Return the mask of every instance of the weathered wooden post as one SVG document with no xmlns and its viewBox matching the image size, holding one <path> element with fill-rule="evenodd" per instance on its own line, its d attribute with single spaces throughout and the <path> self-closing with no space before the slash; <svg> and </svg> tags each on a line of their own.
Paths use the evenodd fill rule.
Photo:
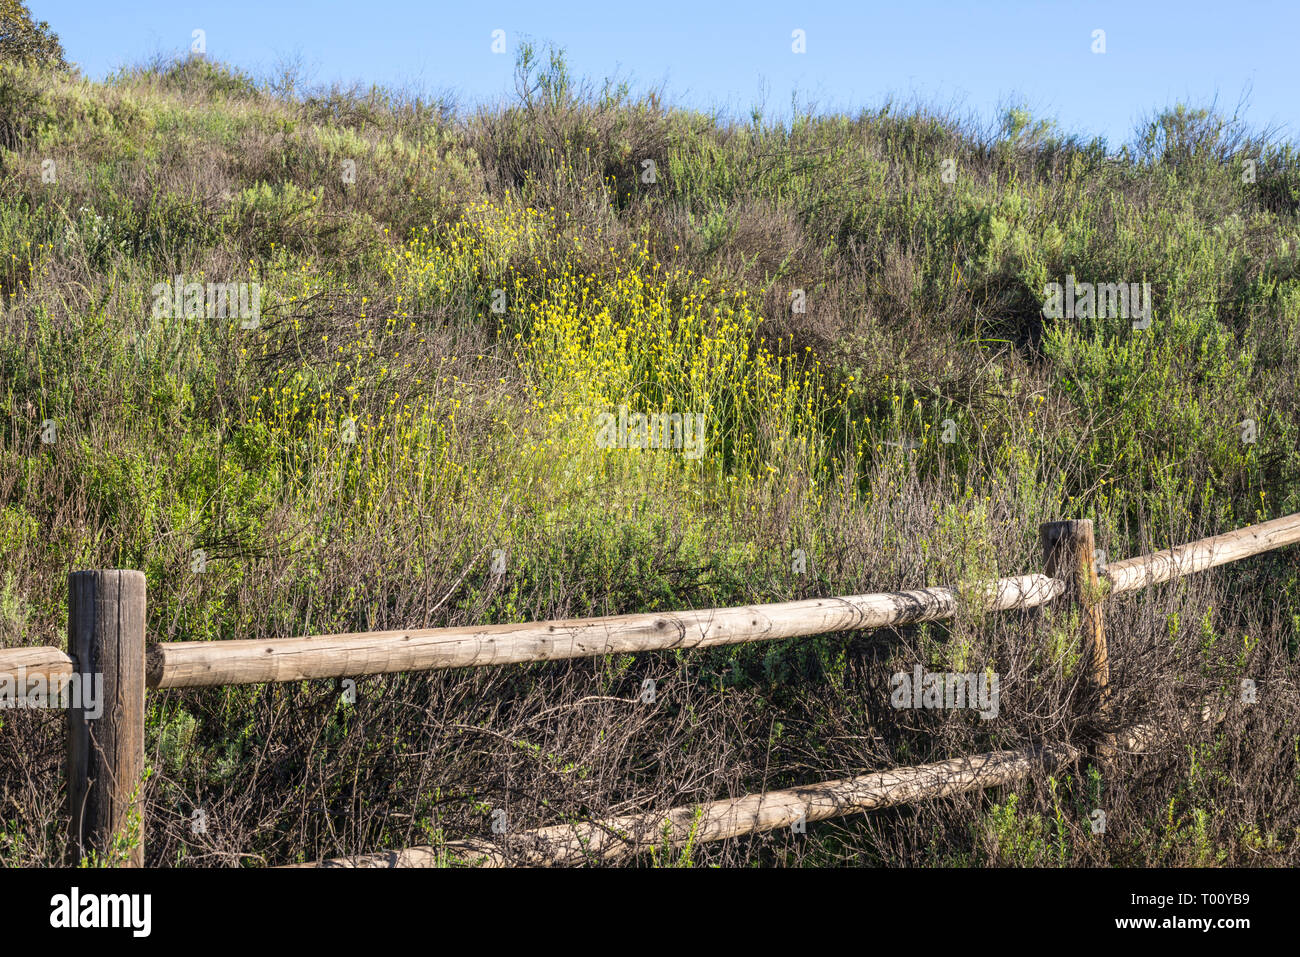
<svg viewBox="0 0 1300 957">
<path fill-rule="evenodd" d="M 1093 524 L 1091 520 L 1070 520 L 1041 524 L 1040 533 L 1046 575 L 1064 581 L 1066 588 L 1064 596 L 1070 607 L 1077 608 L 1080 616 L 1081 648 L 1091 688 L 1103 708 L 1107 700 L 1109 680 L 1109 669 L 1102 603 L 1103 593 L 1096 567 Z"/>
<path fill-rule="evenodd" d="M 145 632 L 146 590 L 144 573 L 131 570 L 93 570 L 69 574 L 68 649 L 83 689 L 70 708 L 67 767 L 70 810 L 69 843 L 74 863 L 87 851 L 109 854 L 115 843 L 128 848 L 125 866 L 143 866 L 143 804 L 145 687 Z M 96 681 L 97 702 L 89 700 L 85 684 Z"/>
</svg>

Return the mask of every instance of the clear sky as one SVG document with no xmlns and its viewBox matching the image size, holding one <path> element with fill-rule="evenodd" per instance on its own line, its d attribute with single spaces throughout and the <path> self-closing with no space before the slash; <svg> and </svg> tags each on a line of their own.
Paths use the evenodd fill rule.
<svg viewBox="0 0 1300 957">
<path fill-rule="evenodd" d="M 1131 137 L 1138 120 L 1179 101 L 1205 106 L 1215 100 L 1230 115 L 1245 98 L 1244 116 L 1254 127 L 1276 126 L 1285 138 L 1300 140 L 1300 80 L 1297 76 L 1300 1 L 1287 2 L 1142 2 L 909 2 L 679 2 L 675 0 L 605 0 L 601 2 L 418 2 L 414 0 L 364 0 L 179 2 L 170 0 L 27 0 L 35 18 L 50 21 L 70 58 L 93 78 L 159 53 L 180 54 L 190 50 L 194 29 L 204 30 L 207 55 L 262 75 L 282 61 L 300 60 L 308 80 L 374 83 L 454 96 L 462 106 L 495 102 L 512 91 L 513 58 L 521 38 L 563 47 L 572 73 L 599 83 L 608 76 L 629 81 L 634 89 L 661 87 L 671 102 L 704 109 L 720 108 L 747 118 L 754 103 L 765 102 L 768 116 L 788 116 L 792 97 L 823 111 L 877 106 L 887 97 L 922 102 L 991 124 L 1011 102 L 1026 104 L 1037 118 L 1054 118 L 1065 132 L 1105 136 L 1113 148 Z M 505 31 L 505 54 L 492 53 L 494 30 Z M 804 31 L 806 53 L 792 52 L 794 30 Z M 1095 30 L 1104 30 L 1105 53 L 1093 52 Z"/>
</svg>

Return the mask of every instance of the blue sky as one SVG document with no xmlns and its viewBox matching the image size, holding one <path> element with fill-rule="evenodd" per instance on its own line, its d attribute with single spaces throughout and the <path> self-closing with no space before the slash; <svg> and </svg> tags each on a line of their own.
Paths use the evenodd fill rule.
<svg viewBox="0 0 1300 957">
<path fill-rule="evenodd" d="M 515 50 L 523 38 L 564 47 L 572 73 L 598 83 L 609 76 L 630 81 L 635 90 L 660 85 L 671 102 L 708 110 L 718 108 L 743 116 L 762 100 L 770 116 L 788 115 L 792 96 L 823 111 L 877 106 L 889 95 L 904 103 L 916 100 L 991 124 L 1010 102 L 1027 104 L 1036 117 L 1054 118 L 1066 132 L 1105 136 L 1114 147 L 1129 139 L 1139 119 L 1179 101 L 1233 111 L 1248 96 L 1244 116 L 1254 127 L 1277 126 L 1285 137 L 1300 140 L 1300 84 L 1295 75 L 1300 4 L 1289 2 L 956 2 L 734 3 L 616 0 L 602 2 L 430 3 L 411 0 L 346 0 L 183 3 L 175 0 L 28 0 L 29 9 L 60 33 L 68 57 L 94 78 L 154 54 L 188 52 L 194 29 L 203 29 L 208 55 L 258 73 L 270 72 L 282 60 L 300 60 L 309 80 L 375 83 L 456 96 L 462 105 L 495 102 L 511 92 Z M 506 54 L 491 51 L 493 30 L 505 30 Z M 804 30 L 806 53 L 792 53 L 792 31 Z M 1093 53 L 1093 30 L 1105 30 L 1105 53 Z"/>
</svg>

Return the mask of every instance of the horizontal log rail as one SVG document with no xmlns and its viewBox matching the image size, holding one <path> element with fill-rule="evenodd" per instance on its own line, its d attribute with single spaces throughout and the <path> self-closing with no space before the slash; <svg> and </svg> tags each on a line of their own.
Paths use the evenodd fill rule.
<svg viewBox="0 0 1300 957">
<path fill-rule="evenodd" d="M 147 652 L 147 686 L 157 689 L 290 681 L 553 660 L 618 653 L 693 648 L 903 625 L 952 618 L 963 603 L 959 589 L 938 587 L 900 592 L 833 597 L 741 607 L 497 625 L 334 634 L 278 639 L 238 639 L 213 642 L 172 642 L 150 645 Z M 1300 513 L 1169 549 L 1108 564 L 1099 571 L 1114 596 L 1300 542 Z M 1064 583 L 1039 573 L 1001 579 L 984 585 L 987 611 L 1036 607 L 1061 595 Z M 0 648 L 0 672 L 55 677 L 73 673 L 73 658 L 55 647 Z"/>
<path fill-rule="evenodd" d="M 680 848 L 689 844 L 715 841 L 873 810 L 1019 783 L 1038 771 L 1049 772 L 1080 757 L 1080 752 L 1066 744 L 986 753 L 730 799 L 674 808 L 665 812 L 625 816 L 529 830 L 495 840 L 480 839 L 452 841 L 440 846 L 415 846 L 388 852 L 363 854 L 292 865 L 288 868 L 402 868 L 437 867 L 457 863 L 473 866 L 564 866 L 613 861 L 657 848 Z M 1199 724 L 1221 724 L 1229 710 L 1223 701 L 1206 701 L 1197 714 L 1180 714 L 1168 729 L 1144 723 L 1117 734 L 1117 752 L 1143 754 L 1173 733 L 1191 731 Z"/>
<path fill-rule="evenodd" d="M 1289 516 L 1153 553 L 1105 565 L 1099 574 L 1111 582 L 1111 595 L 1133 591 L 1289 545 L 1300 543 L 1300 512 Z"/>
<path fill-rule="evenodd" d="M 419 846 L 397 851 L 332 859 L 292 867 L 411 867 L 440 866 L 453 861 L 482 866 L 531 865 L 563 866 L 615 860 L 658 847 L 678 848 L 692 842 L 709 842 L 887 807 L 1017 783 L 1037 770 L 1049 770 L 1073 758 L 1077 752 L 1065 745 L 986 753 L 697 805 L 677 807 L 665 812 L 623 816 L 596 821 L 546 827 L 503 838 L 500 843 L 486 840 L 451 841 L 441 847 Z"/>
<path fill-rule="evenodd" d="M 931 588 L 911 591 L 811 599 L 777 604 L 496 625 L 327 635 L 282 639 L 153 644 L 148 651 L 147 676 L 150 688 L 171 688 L 275 682 L 567 659 L 621 653 L 696 648 L 901 625 L 953 617 L 964 603 L 956 589 Z M 1035 607 L 1060 595 L 1061 583 L 1040 574 L 998 580 L 976 589 L 966 599 L 990 610 Z"/>
<path fill-rule="evenodd" d="M 40 678 L 51 684 L 70 676 L 75 672 L 75 664 L 72 657 L 59 649 L 51 647 L 0 648 L 0 675 L 25 676 L 29 679 Z"/>
</svg>

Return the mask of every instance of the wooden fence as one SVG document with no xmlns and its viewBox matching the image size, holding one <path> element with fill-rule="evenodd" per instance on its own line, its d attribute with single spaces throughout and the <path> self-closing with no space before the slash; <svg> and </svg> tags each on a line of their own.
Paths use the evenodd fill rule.
<svg viewBox="0 0 1300 957">
<path fill-rule="evenodd" d="M 1040 526 L 1045 572 L 1001 579 L 966 589 L 933 588 L 740 607 L 490 626 L 388 631 L 261 640 L 145 644 L 146 590 L 143 572 L 127 570 L 80 571 L 69 575 L 68 652 L 53 647 L 0 649 L 0 675 L 24 675 L 60 688 L 78 674 L 102 675 L 102 714 L 91 717 L 75 701 L 70 709 L 67 754 L 70 847 L 74 856 L 130 845 L 129 866 L 142 866 L 145 828 L 142 789 L 146 689 L 248 684 L 552 660 L 642 651 L 698 648 L 951 619 L 962 606 L 995 611 L 1039 606 L 1060 599 L 1077 608 L 1089 678 L 1104 708 L 1109 674 L 1103 608 L 1105 598 L 1300 542 L 1299 514 L 1096 568 L 1092 521 L 1062 521 Z M 352 857 L 302 866 L 415 866 L 455 860 L 483 864 L 569 864 L 622 857 L 650 847 L 713 840 L 1012 783 L 1078 755 L 1064 745 L 994 752 L 653 813 L 542 828 L 495 841 L 473 840 Z M 1144 746 L 1159 732 L 1141 726 L 1097 747 Z"/>
</svg>

